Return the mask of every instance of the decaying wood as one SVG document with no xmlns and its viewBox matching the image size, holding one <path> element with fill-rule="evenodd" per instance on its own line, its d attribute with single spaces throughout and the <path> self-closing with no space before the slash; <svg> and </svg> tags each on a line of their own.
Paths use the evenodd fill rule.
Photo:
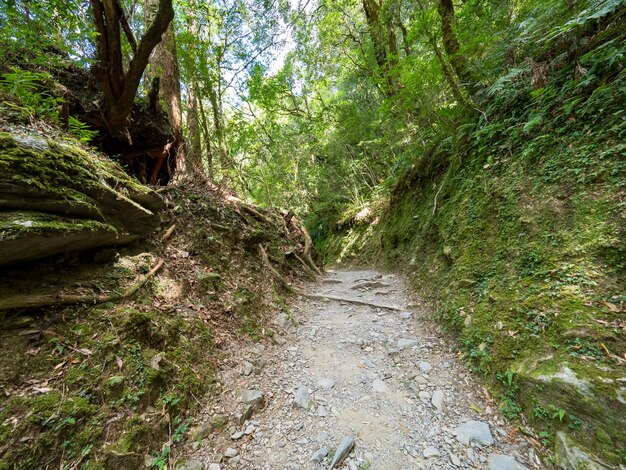
<svg viewBox="0 0 626 470">
<path fill-rule="evenodd" d="M 333 296 L 316 294 L 311 294 L 299 292 L 299 294 L 307 298 L 313 299 L 324 300 L 330 300 L 355 304 L 390 310 L 397 311 L 403 311 L 406 310 L 398 306 L 379 304 L 375 303 L 357 299 L 345 298 Z"/>
<path fill-rule="evenodd" d="M 67 294 L 63 293 L 47 294 L 31 294 L 10 296 L 0 300 L 0 311 L 12 309 L 31 308 L 35 308 L 56 305 L 64 305 L 80 303 L 97 304 L 117 301 L 131 297 L 142 287 L 160 270 L 164 263 L 163 259 L 158 259 L 154 267 L 146 274 L 142 276 L 132 285 L 123 292 L 105 295 L 83 294 Z"/>
</svg>

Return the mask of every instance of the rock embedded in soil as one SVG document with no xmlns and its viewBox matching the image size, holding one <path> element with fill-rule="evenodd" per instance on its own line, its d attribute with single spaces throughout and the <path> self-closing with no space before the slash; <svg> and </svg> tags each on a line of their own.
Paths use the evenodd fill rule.
<svg viewBox="0 0 626 470">
<path fill-rule="evenodd" d="M 330 465 L 329 470 L 333 469 L 347 457 L 353 448 L 355 444 L 355 439 L 351 436 L 345 436 L 342 440 L 336 450 Z"/>
<path fill-rule="evenodd" d="M 414 346 L 417 344 L 417 340 L 413 338 L 399 338 L 397 342 L 397 348 L 401 350 L 409 348 Z"/>
<path fill-rule="evenodd" d="M 295 393 L 293 402 L 295 406 L 305 409 L 308 409 L 311 401 L 310 396 L 309 389 L 304 385 L 300 385 Z"/>
<path fill-rule="evenodd" d="M 194 441 L 201 440 L 207 437 L 211 433 L 213 429 L 213 425 L 210 423 L 201 423 L 197 426 L 191 430 L 191 439 Z"/>
<path fill-rule="evenodd" d="M 443 407 L 444 396 L 444 392 L 441 390 L 437 390 L 433 393 L 431 402 L 435 408 L 439 411 L 441 411 Z"/>
<path fill-rule="evenodd" d="M 488 424 L 480 421 L 471 420 L 460 425 L 456 430 L 456 437 L 459 442 L 465 445 L 469 445 L 471 441 L 484 445 L 491 445 L 495 443 Z"/>
<path fill-rule="evenodd" d="M 428 362 L 424 361 L 420 361 L 418 365 L 419 368 L 421 372 L 426 374 L 430 372 L 432 369 L 432 365 Z"/>
<path fill-rule="evenodd" d="M 236 457 L 239 455 L 239 451 L 236 449 L 229 447 L 229 449 L 228 447 L 224 453 L 224 455 L 225 457 L 231 459 Z"/>
<path fill-rule="evenodd" d="M 427 446 L 423 451 L 423 455 L 425 458 L 429 458 L 438 457 L 441 455 L 439 450 L 436 447 L 432 446 Z"/>
<path fill-rule="evenodd" d="M 311 456 L 310 461 L 315 463 L 319 463 L 327 456 L 329 451 L 326 447 L 324 447 L 318 450 Z"/>
<path fill-rule="evenodd" d="M 520 464 L 512 457 L 507 455 L 497 454 L 491 454 L 488 458 L 487 462 L 489 470 L 528 470 L 528 468 Z"/>
<path fill-rule="evenodd" d="M 317 386 L 318 388 L 327 390 L 332 388 L 333 386 L 334 388 L 335 383 L 332 379 L 328 378 L 322 378 L 317 382 Z"/>
<path fill-rule="evenodd" d="M 180 465 L 176 465 L 176 470 L 204 470 L 204 464 L 199 460 L 193 459 L 187 461 Z"/>
</svg>

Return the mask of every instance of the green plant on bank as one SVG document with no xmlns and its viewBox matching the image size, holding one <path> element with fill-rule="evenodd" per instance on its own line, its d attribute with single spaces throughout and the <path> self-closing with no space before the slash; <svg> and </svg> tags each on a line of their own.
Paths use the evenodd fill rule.
<svg viewBox="0 0 626 470">
<path fill-rule="evenodd" d="M 504 391 L 500 397 L 500 408 L 505 417 L 509 419 L 514 419 L 518 417 L 522 409 L 518 403 L 516 402 L 519 389 L 518 385 L 513 383 L 514 374 L 512 370 L 508 370 L 503 373 L 498 371 L 496 374 L 497 379 L 504 385 Z"/>
<path fill-rule="evenodd" d="M 8 115 L 19 121 L 29 122 L 35 119 L 41 119 L 53 123 L 60 124 L 59 110 L 63 103 L 63 98 L 54 95 L 52 90 L 56 87 L 51 75 L 46 72 L 32 72 L 15 67 L 11 67 L 12 72 L 4 73 L 0 78 L 0 93 L 6 94 L 6 99 L 2 99 L 1 106 Z M 99 132 L 92 130 L 87 124 L 70 115 L 67 124 L 69 133 L 73 135 L 80 141 L 84 143 L 90 142 Z"/>
</svg>

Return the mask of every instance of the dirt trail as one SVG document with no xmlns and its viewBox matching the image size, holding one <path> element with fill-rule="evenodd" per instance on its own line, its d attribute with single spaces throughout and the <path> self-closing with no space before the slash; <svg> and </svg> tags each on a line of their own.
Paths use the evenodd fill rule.
<svg viewBox="0 0 626 470">
<path fill-rule="evenodd" d="M 342 439 L 349 436 L 355 439 L 354 449 L 336 468 L 384 470 L 470 468 L 502 470 L 540 468 L 533 447 L 504 423 L 495 405 L 451 351 L 451 345 L 440 334 L 424 308 L 411 301 L 404 283 L 396 275 L 385 275 L 372 271 L 339 271 L 329 273 L 322 281 L 309 287 L 311 293 L 405 307 L 401 312 L 338 301 L 302 299 L 294 306 L 293 318 L 277 318 L 280 344 L 269 348 L 258 346 L 248 351 L 240 351 L 234 368 L 223 371 L 220 381 L 226 390 L 218 404 L 206 412 L 206 419 L 218 412 L 229 413 L 231 425 L 216 438 L 213 449 L 197 442 L 190 447 L 186 469 L 210 468 L 269 469 L 327 469 Z M 251 404 L 255 414 L 247 421 L 239 415 Z M 310 460 L 314 454 L 323 455 L 328 452 L 319 462 Z M 264 404 L 258 402 L 258 395 L 250 391 L 262 391 Z"/>
</svg>

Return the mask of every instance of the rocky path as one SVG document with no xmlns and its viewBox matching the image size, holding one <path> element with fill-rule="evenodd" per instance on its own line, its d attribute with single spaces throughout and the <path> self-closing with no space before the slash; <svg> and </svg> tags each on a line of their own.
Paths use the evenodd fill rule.
<svg viewBox="0 0 626 470">
<path fill-rule="evenodd" d="M 399 306 L 401 311 L 333 300 L 303 299 L 294 307 L 293 317 L 278 317 L 279 344 L 269 348 L 258 346 L 248 351 L 233 352 L 236 366 L 222 372 L 220 380 L 225 390 L 219 401 L 205 413 L 204 422 L 192 430 L 193 442 L 187 450 L 188 460 L 179 468 L 192 469 L 327 469 L 332 468 L 393 470 L 416 469 L 477 469 L 510 470 L 541 467 L 532 446 L 505 424 L 494 404 L 468 371 L 455 357 L 448 342 L 442 338 L 425 310 L 411 301 L 401 278 L 370 271 L 340 271 L 329 273 L 321 282 L 308 288 L 312 294 L 359 300 L 380 305 Z M 229 423 L 216 437 L 213 433 L 227 418 Z"/>
</svg>

